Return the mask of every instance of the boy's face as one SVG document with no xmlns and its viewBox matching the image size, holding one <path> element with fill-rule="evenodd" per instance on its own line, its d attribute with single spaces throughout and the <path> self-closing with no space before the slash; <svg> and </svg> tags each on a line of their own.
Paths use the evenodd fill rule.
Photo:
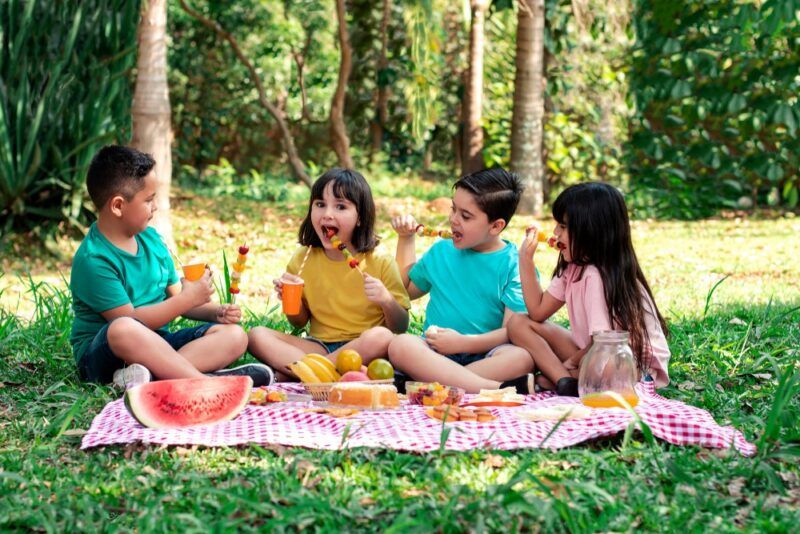
<svg viewBox="0 0 800 534">
<path fill-rule="evenodd" d="M 344 244 L 351 245 L 351 241 L 354 230 L 358 222 L 358 214 L 356 206 L 353 202 L 345 198 L 337 198 L 333 192 L 334 181 L 330 181 L 323 190 L 323 198 L 314 200 L 311 209 L 311 222 L 324 248 L 330 250 L 334 248 L 330 240 L 327 236 L 326 230 L 331 229 L 336 233 Z"/>
<path fill-rule="evenodd" d="M 473 249 L 480 252 L 491 250 L 496 247 L 500 233 L 505 226 L 505 222 L 501 219 L 494 221 L 489 221 L 487 214 L 479 207 L 472 193 L 462 188 L 457 188 L 453 196 L 452 205 L 449 221 L 453 235 L 453 245 L 459 249 Z"/>
<path fill-rule="evenodd" d="M 118 197 L 112 198 L 112 204 L 116 202 L 118 207 L 119 219 L 122 224 L 125 231 L 132 236 L 137 234 L 145 230 L 157 209 L 155 201 L 156 191 L 156 179 L 155 170 L 152 170 L 144 179 L 144 185 L 142 189 L 138 191 L 130 201 L 126 201 L 124 198 Z"/>
</svg>

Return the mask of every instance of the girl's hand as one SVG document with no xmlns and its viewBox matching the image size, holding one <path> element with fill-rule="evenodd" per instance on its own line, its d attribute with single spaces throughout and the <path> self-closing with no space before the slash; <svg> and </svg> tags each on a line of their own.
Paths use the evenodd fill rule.
<svg viewBox="0 0 800 534">
<path fill-rule="evenodd" d="M 282 300 L 282 290 L 284 282 L 293 283 L 302 283 L 304 282 L 302 278 L 296 275 L 286 272 L 278 279 L 274 279 L 273 282 L 276 294 L 279 300 Z"/>
<path fill-rule="evenodd" d="M 418 225 L 415 219 L 412 215 L 400 215 L 392 218 L 391 224 L 393 229 L 396 231 L 399 237 L 405 237 L 414 236 Z"/>
<path fill-rule="evenodd" d="M 538 238 L 539 229 L 535 226 L 528 226 L 525 231 L 525 237 L 520 246 L 519 253 L 520 260 L 532 261 L 539 243 Z"/>
<path fill-rule="evenodd" d="M 216 319 L 219 324 L 235 324 L 240 322 L 242 317 L 241 309 L 236 304 L 223 304 L 218 307 L 216 313 Z"/>
<path fill-rule="evenodd" d="M 437 352 L 444 355 L 462 352 L 461 347 L 463 347 L 463 339 L 465 336 L 452 329 L 438 327 L 434 329 L 430 327 L 426 333 L 426 341 L 431 348 Z"/>
<path fill-rule="evenodd" d="M 363 273 L 365 295 L 368 300 L 379 305 L 385 305 L 390 303 L 394 300 L 391 294 L 380 279 L 373 277 L 366 273 Z"/>
</svg>

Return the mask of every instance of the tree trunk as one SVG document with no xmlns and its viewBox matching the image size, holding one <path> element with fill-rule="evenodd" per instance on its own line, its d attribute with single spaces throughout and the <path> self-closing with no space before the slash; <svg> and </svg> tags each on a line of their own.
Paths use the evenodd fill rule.
<svg viewBox="0 0 800 534">
<path fill-rule="evenodd" d="M 340 65 L 336 90 L 332 99 L 330 114 L 330 123 L 331 143 L 341 167 L 353 169 L 354 165 L 349 152 L 349 141 L 343 117 L 344 113 L 345 93 L 352 65 L 352 49 L 350 45 L 347 27 L 344 0 L 336 0 L 336 6 L 338 25 L 338 33 L 340 49 Z"/>
<path fill-rule="evenodd" d="M 261 79 L 255 69 L 254 65 L 242 51 L 233 35 L 226 31 L 220 24 L 205 17 L 198 12 L 189 7 L 185 0 L 180 0 L 181 7 L 191 16 L 213 31 L 230 44 L 236 56 L 247 69 L 251 80 L 257 88 L 260 103 L 275 120 L 281 133 L 283 144 L 293 176 L 310 187 L 313 182 L 306 172 L 304 163 L 300 158 L 294 143 L 294 139 L 283 114 L 280 109 L 269 101 Z"/>
<path fill-rule="evenodd" d="M 172 129 L 167 72 L 166 26 L 167 22 L 167 0 L 150 0 L 144 4 L 138 28 L 138 47 L 137 72 L 131 113 L 133 122 L 131 146 L 141 151 L 152 155 L 156 163 L 155 170 L 157 181 L 156 196 L 157 210 L 151 224 L 156 227 L 168 244 L 173 245 L 172 227 L 170 217 L 170 192 L 172 165 L 171 156 Z"/>
<path fill-rule="evenodd" d="M 482 109 L 482 100 L 483 62 L 485 38 L 484 33 L 485 17 L 491 0 L 471 0 L 471 20 L 469 58 L 469 66 L 464 96 L 464 134 L 462 164 L 462 174 L 465 175 L 475 172 L 484 168 L 483 155 L 483 131 L 481 123 Z"/>
<path fill-rule="evenodd" d="M 545 9 L 544 0 L 518 0 L 518 22 L 516 42 L 516 70 L 512 125 L 510 169 L 520 176 L 524 183 L 525 188 L 519 207 L 520 213 L 530 213 L 541 217 L 543 206 L 544 170 L 542 149 L 543 145 L 543 128 L 545 84 L 544 75 L 544 49 L 543 42 L 545 23 Z"/>
<path fill-rule="evenodd" d="M 389 86 L 385 79 L 385 71 L 388 67 L 387 49 L 388 47 L 388 28 L 390 15 L 392 8 L 392 0 L 384 0 L 382 18 L 380 27 L 381 43 L 381 49 L 377 68 L 377 94 L 375 116 L 372 125 L 372 151 L 377 152 L 381 150 L 382 146 L 384 129 L 388 116 L 388 110 Z M 382 83 L 382 74 L 384 78 Z"/>
</svg>

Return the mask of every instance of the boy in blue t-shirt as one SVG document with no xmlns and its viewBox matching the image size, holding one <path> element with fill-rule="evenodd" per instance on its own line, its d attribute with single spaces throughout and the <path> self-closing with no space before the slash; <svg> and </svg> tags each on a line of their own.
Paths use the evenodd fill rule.
<svg viewBox="0 0 800 534">
<path fill-rule="evenodd" d="M 390 361 L 400 370 L 417 380 L 461 387 L 468 392 L 512 386 L 522 393 L 533 393 L 532 375 L 533 361 L 527 350 L 509 344 L 505 324 L 514 313 L 525 310 L 518 269 L 517 247 L 499 237 L 516 210 L 523 188 L 517 176 L 500 168 L 493 168 L 462 177 L 454 185 L 450 223 L 452 238 L 438 241 L 417 262 L 415 248 L 416 220 L 408 215 L 393 218 L 392 224 L 399 236 L 396 258 L 410 297 L 415 299 L 430 292 L 424 326 L 425 338 L 407 334 L 399 335 L 389 346 Z"/>
<path fill-rule="evenodd" d="M 98 211 L 98 219 L 91 226 L 74 257 L 70 281 L 75 317 L 70 340 L 80 377 L 86 381 L 103 383 L 112 382 L 123 387 L 149 381 L 154 374 L 158 379 L 202 377 L 204 372 L 216 375 L 247 375 L 252 377 L 255 385 L 267 385 L 273 381 L 273 373 L 266 365 L 254 364 L 218 371 L 243 355 L 247 345 L 247 335 L 238 324 L 242 311 L 235 305 L 219 305 L 209 303 L 214 292 L 209 268 L 198 281 L 178 280 L 169 251 L 156 230 L 147 226 L 156 209 L 156 178 L 153 158 L 134 149 L 120 146 L 106 146 L 97 153 L 91 162 L 87 177 L 87 190 Z M 166 326 L 179 315 L 202 321 L 217 321 L 171 333 Z"/>
</svg>

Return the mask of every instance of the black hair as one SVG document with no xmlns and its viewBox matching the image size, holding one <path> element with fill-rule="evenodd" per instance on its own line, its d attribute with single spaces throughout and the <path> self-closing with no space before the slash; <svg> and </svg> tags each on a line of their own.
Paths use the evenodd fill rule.
<svg viewBox="0 0 800 534">
<path fill-rule="evenodd" d="M 319 177 L 312 186 L 308 212 L 300 227 L 298 239 L 301 245 L 321 247 L 322 243 L 311 222 L 311 213 L 314 202 L 323 198 L 323 194 L 327 184 L 333 182 L 332 191 L 335 197 L 350 200 L 355 206 L 358 214 L 359 224 L 355 227 L 351 241 L 357 252 L 367 252 L 372 250 L 378 245 L 378 240 L 374 232 L 374 226 L 376 215 L 376 210 L 370 187 L 363 175 L 352 169 L 333 168 Z"/>
<path fill-rule="evenodd" d="M 631 347 L 640 371 L 648 371 L 652 352 L 645 321 L 647 295 L 652 306 L 651 312 L 655 317 L 666 336 L 668 332 L 666 323 L 655 303 L 652 292 L 641 269 L 633 247 L 628 211 L 622 194 L 613 186 L 597 181 L 570 186 L 561 193 L 554 202 L 552 210 L 554 219 L 567 227 L 572 263 L 581 266 L 593 265 L 599 270 L 604 286 L 605 299 L 612 325 L 618 325 L 629 332 Z M 560 253 L 553 277 L 562 275 L 568 264 Z"/>
<path fill-rule="evenodd" d="M 133 148 L 116 145 L 109 145 L 100 149 L 93 158 L 90 164 L 86 181 L 87 189 L 91 199 L 98 210 L 102 209 L 111 197 L 121 195 L 129 202 L 144 186 L 144 179 L 153 169 L 155 162 L 152 157 Z"/>
<path fill-rule="evenodd" d="M 454 184 L 453 189 L 462 188 L 472 193 L 478 206 L 487 216 L 490 222 L 500 219 L 504 220 L 507 227 L 518 206 L 524 188 L 522 182 L 515 173 L 507 171 L 500 167 L 494 167 L 489 169 L 482 170 L 462 177 Z"/>
</svg>

